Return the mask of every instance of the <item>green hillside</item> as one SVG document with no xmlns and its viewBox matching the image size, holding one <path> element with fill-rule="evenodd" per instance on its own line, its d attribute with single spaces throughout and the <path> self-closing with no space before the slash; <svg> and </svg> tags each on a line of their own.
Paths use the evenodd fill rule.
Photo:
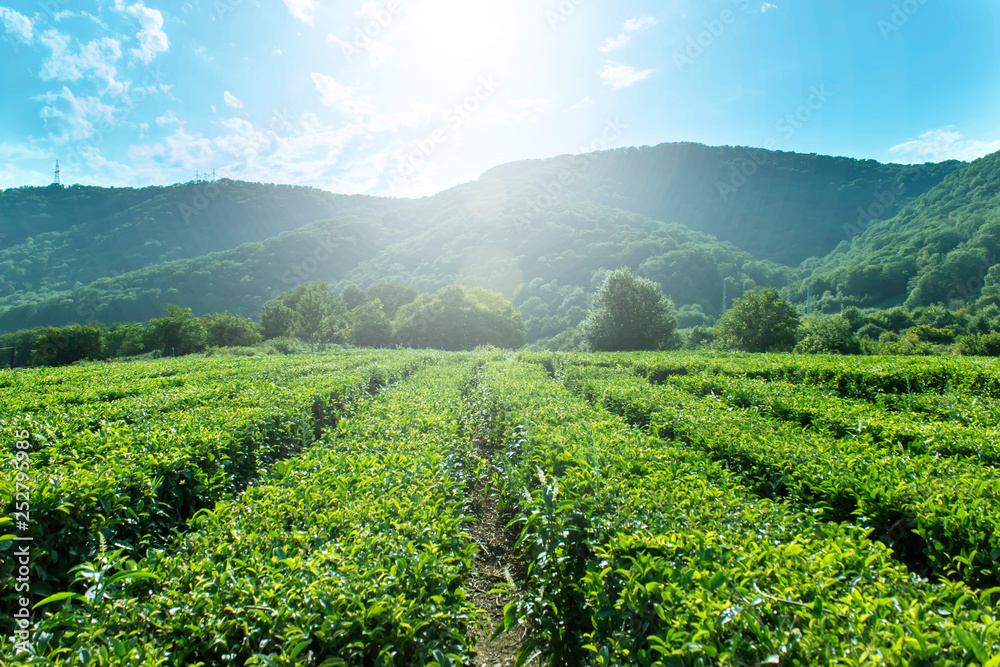
<svg viewBox="0 0 1000 667">
<path fill-rule="evenodd" d="M 804 263 L 803 268 L 814 295 L 831 292 L 827 302 L 833 308 L 842 303 L 875 307 L 902 304 L 912 307 L 940 303 L 955 306 L 974 302 L 982 296 L 992 300 L 1000 291 L 1000 272 L 995 267 L 1000 261 L 1000 152 L 981 159 L 950 175 L 939 185 L 890 219 L 873 223 L 859 236 L 839 246 L 825 258 Z"/>
<path fill-rule="evenodd" d="M 947 175 L 966 165 L 958 161 L 913 166 L 740 147 L 709 147 L 689 142 L 638 148 L 626 148 L 586 155 L 516 163 L 501 166 L 484 174 L 482 181 L 495 180 L 533 189 L 536 197 L 519 205 L 520 217 L 529 217 L 533 211 L 532 201 L 544 201 L 544 193 L 564 190 L 564 197 L 587 200 L 639 213 L 653 219 L 676 222 L 731 243 L 759 258 L 795 266 L 810 257 L 826 255 L 847 238 L 844 224 L 858 219 L 858 209 L 867 210 L 880 201 L 886 203 L 884 217 L 894 215 L 907 203 L 939 184 Z M 572 182 L 562 187 L 559 176 L 568 174 Z"/>
<path fill-rule="evenodd" d="M 730 295 L 736 295 L 738 286 L 785 285 L 792 273 L 789 268 L 755 260 L 747 253 L 676 224 L 657 222 L 643 216 L 589 204 L 554 208 L 545 221 L 512 235 L 504 217 L 480 220 L 470 228 L 468 215 L 450 209 L 424 224 L 407 229 L 407 218 L 397 213 L 360 216 L 317 222 L 262 242 L 249 243 L 227 251 L 155 265 L 70 290 L 38 295 L 0 313 L 0 327 L 8 331 L 46 324 L 100 320 L 107 323 L 146 319 L 159 315 L 168 303 L 191 306 L 196 314 L 224 311 L 254 316 L 264 303 L 301 283 L 317 280 L 365 286 L 381 280 L 395 280 L 427 292 L 457 281 L 489 287 L 512 297 L 528 321 L 530 340 L 556 334 L 584 318 L 590 293 L 605 271 L 627 265 L 667 286 L 677 305 L 711 303 L 710 313 L 721 310 L 723 278 L 730 277 Z"/>
<path fill-rule="evenodd" d="M 695 144 L 666 144 L 507 164 L 488 171 L 479 180 L 418 200 L 333 195 L 316 189 L 225 181 L 136 190 L 80 187 L 18 188 L 0 193 L 0 326 L 4 332 L 40 325 L 143 320 L 159 315 L 170 302 L 192 308 L 196 314 L 225 310 L 254 317 L 265 302 L 303 282 L 325 280 L 342 287 L 394 280 L 428 292 L 457 281 L 501 291 L 517 305 L 527 321 L 529 341 L 557 334 L 582 320 L 591 296 L 607 270 L 625 267 L 656 281 L 680 308 L 682 327 L 707 322 L 743 290 L 770 285 L 799 294 L 798 262 L 837 248 L 861 209 L 881 200 L 891 214 L 936 185 L 938 193 L 957 181 L 962 163 L 909 166 L 728 147 L 712 148 Z M 823 267 L 839 272 L 837 255 Z"/>
<path fill-rule="evenodd" d="M 255 184 L 223 180 L 138 189 L 100 188 L 79 186 L 11 189 L 0 192 L 0 306 L 22 303 L 37 294 L 62 291 L 106 277 L 127 273 L 155 264 L 231 249 L 248 242 L 261 241 L 320 219 L 395 205 L 393 200 L 337 195 L 311 188 Z"/>
</svg>

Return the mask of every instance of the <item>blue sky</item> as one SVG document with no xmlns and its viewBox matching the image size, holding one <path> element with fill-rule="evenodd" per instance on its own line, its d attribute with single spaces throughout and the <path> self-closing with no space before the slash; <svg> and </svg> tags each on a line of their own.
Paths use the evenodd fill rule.
<svg viewBox="0 0 1000 667">
<path fill-rule="evenodd" d="M 1000 4 L 992 0 L 775 0 L 768 2 L 745 0 L 391 0 L 336 2 L 314 0 L 0 0 L 0 188 L 48 184 L 58 158 L 64 183 L 140 186 L 188 181 L 199 171 L 244 180 L 311 185 L 337 192 L 423 196 L 475 178 L 491 166 L 519 159 L 674 141 L 753 146 L 899 162 L 974 159 L 1000 149 Z"/>
</svg>

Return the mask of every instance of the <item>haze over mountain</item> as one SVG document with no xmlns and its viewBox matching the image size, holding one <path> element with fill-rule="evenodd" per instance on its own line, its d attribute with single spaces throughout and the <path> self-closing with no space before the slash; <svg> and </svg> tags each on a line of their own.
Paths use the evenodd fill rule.
<svg viewBox="0 0 1000 667">
<path fill-rule="evenodd" d="M 976 161 L 905 166 L 841 158 L 684 143 L 512 163 L 491 169 L 477 180 L 419 200 L 334 195 L 308 188 L 224 181 L 135 190 L 76 187 L 20 188 L 0 192 L 0 234 L 7 234 L 0 255 L 0 326 L 4 330 L 98 320 L 108 323 L 149 319 L 174 302 L 200 313 L 226 311 L 254 316 L 265 302 L 303 282 L 319 280 L 362 286 L 393 279 L 427 292 L 456 281 L 493 288 L 512 298 L 528 322 L 529 340 L 554 335 L 579 322 L 604 271 L 626 266 L 658 282 L 681 309 L 683 324 L 705 323 L 745 289 L 772 285 L 799 299 L 805 297 L 801 277 L 811 277 L 815 297 L 827 289 L 848 303 L 907 298 L 907 281 L 951 270 L 970 245 L 982 249 L 995 215 L 998 155 Z M 916 258 L 899 274 L 880 273 L 878 295 L 859 292 L 858 273 L 871 276 L 870 258 L 895 251 Z M 887 219 L 860 234 L 859 209 Z M 921 282 L 920 303 L 945 298 Z"/>
</svg>

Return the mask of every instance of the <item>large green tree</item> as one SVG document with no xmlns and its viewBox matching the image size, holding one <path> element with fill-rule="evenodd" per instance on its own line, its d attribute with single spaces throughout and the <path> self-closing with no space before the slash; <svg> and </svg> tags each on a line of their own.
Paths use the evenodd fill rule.
<svg viewBox="0 0 1000 667">
<path fill-rule="evenodd" d="M 795 353 L 814 354 L 859 354 L 861 350 L 860 343 L 852 331 L 851 318 L 857 320 L 858 316 L 856 309 L 846 316 L 842 315 L 827 316 L 821 315 L 814 315 L 806 317 L 803 321 L 799 332 L 801 337 L 795 348 Z"/>
<path fill-rule="evenodd" d="M 295 335 L 306 342 L 314 343 L 345 343 L 345 331 L 348 325 L 347 312 L 342 300 L 333 292 L 328 283 L 322 282 L 315 282 L 302 285 L 281 297 L 281 302 L 295 311 Z"/>
<path fill-rule="evenodd" d="M 521 315 L 503 295 L 481 287 L 467 288 L 461 285 L 450 285 L 433 294 L 421 294 L 415 301 L 400 308 L 394 323 L 397 343 L 405 347 L 431 348 L 449 350 L 468 350 L 483 345 L 515 349 L 525 345 L 525 327 Z"/>
<path fill-rule="evenodd" d="M 634 276 L 629 269 L 619 269 L 608 274 L 594 299 L 593 306 L 582 326 L 583 337 L 591 350 L 599 351 L 660 350 L 667 346 L 676 328 L 677 320 L 672 303 L 662 294 L 658 286 L 651 281 Z"/>
<path fill-rule="evenodd" d="M 104 334 L 103 324 L 82 326 L 76 325 L 60 328 L 49 327 L 38 338 L 30 360 L 31 365 L 42 366 L 58 366 L 67 365 L 80 360 L 89 359 L 95 360 L 105 358 L 106 354 L 103 338 Z"/>
<path fill-rule="evenodd" d="M 392 342 L 392 323 L 383 310 L 383 306 L 380 300 L 376 299 L 351 310 L 349 317 L 350 322 L 349 331 L 351 343 L 359 347 L 388 347 Z"/>
<path fill-rule="evenodd" d="M 165 356 L 179 356 L 201 351 L 205 349 L 207 335 L 203 324 L 192 315 L 192 309 L 171 304 L 166 307 L 164 317 L 150 320 L 144 334 L 143 346 L 148 351 L 158 350 Z"/>
<path fill-rule="evenodd" d="M 144 351 L 143 341 L 145 326 L 141 323 L 124 323 L 113 326 L 104 336 L 105 343 L 109 357 L 124 357 L 138 355 Z"/>
<path fill-rule="evenodd" d="M 316 291 L 310 291 L 297 301 L 296 316 L 296 335 L 303 340 L 314 344 L 320 340 L 323 330 L 323 325 L 329 313 L 329 305 L 320 293 Z"/>
<path fill-rule="evenodd" d="M 379 282 L 372 285 L 365 291 L 365 295 L 368 300 L 380 299 L 385 314 L 390 320 L 394 318 L 399 308 L 414 301 L 419 293 L 416 289 L 396 282 Z"/>
<path fill-rule="evenodd" d="M 749 291 L 744 293 L 743 298 L 735 300 L 732 306 L 722 317 L 717 328 L 719 338 L 728 345 L 739 350 L 751 352 L 791 351 L 795 346 L 797 333 L 800 323 L 798 314 L 793 306 L 781 296 L 777 290 L 769 288 L 755 292 Z"/>
<path fill-rule="evenodd" d="M 295 312 L 282 302 L 272 302 L 263 307 L 258 323 L 259 330 L 264 340 L 269 340 L 282 337 L 291 336 L 295 327 Z"/>
<path fill-rule="evenodd" d="M 365 291 L 355 285 L 349 285 L 342 291 L 341 298 L 345 306 L 348 310 L 352 310 L 364 304 L 369 300 L 366 295 Z"/>
<path fill-rule="evenodd" d="M 262 338 L 252 320 L 243 316 L 223 312 L 208 314 L 200 318 L 207 332 L 207 345 L 221 347 L 228 347 L 251 346 L 259 342 Z"/>
</svg>

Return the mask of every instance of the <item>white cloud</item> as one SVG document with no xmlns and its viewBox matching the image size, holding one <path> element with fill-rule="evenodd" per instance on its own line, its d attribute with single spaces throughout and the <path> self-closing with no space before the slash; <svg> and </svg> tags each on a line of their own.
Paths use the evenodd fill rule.
<svg viewBox="0 0 1000 667">
<path fill-rule="evenodd" d="M 394 49 L 385 43 L 372 39 L 367 45 L 366 50 L 369 56 L 369 62 L 374 67 L 384 64 L 394 52 Z"/>
<path fill-rule="evenodd" d="M 180 121 L 172 111 L 168 111 L 167 113 L 163 115 L 156 118 L 155 121 L 158 126 L 164 127 L 170 125 L 179 125 Z"/>
<path fill-rule="evenodd" d="M 222 122 L 222 126 L 230 130 L 229 134 L 216 137 L 213 141 L 215 148 L 231 158 L 236 158 L 237 163 L 250 164 L 259 161 L 262 155 L 270 152 L 277 137 L 271 132 L 256 130 L 252 123 L 241 119 L 231 118 Z"/>
<path fill-rule="evenodd" d="M 128 87 L 125 83 L 117 81 L 117 71 L 116 64 L 122 55 L 120 41 L 107 37 L 92 41 L 83 46 L 79 51 L 74 53 L 71 47 L 69 36 L 54 30 L 48 30 L 40 35 L 40 42 L 50 50 L 50 56 L 43 61 L 40 77 L 44 80 L 77 81 L 91 74 L 105 81 L 106 87 L 103 92 L 117 95 L 125 92 Z"/>
<path fill-rule="evenodd" d="M 589 96 L 587 96 L 581 100 L 577 103 L 569 107 L 567 111 L 573 110 L 573 111 L 581 109 L 594 104 L 594 100 Z"/>
<path fill-rule="evenodd" d="M 353 89 L 339 83 L 332 77 L 317 73 L 312 73 L 311 78 L 321 98 L 322 103 L 327 106 L 338 109 L 351 116 L 373 115 L 375 111 L 373 106 Z"/>
<path fill-rule="evenodd" d="M 0 161 L 42 159 L 49 159 L 51 156 L 51 150 L 39 148 L 32 139 L 31 144 L 11 144 L 4 142 L 0 142 Z"/>
<path fill-rule="evenodd" d="M 292 15 L 296 18 L 311 25 L 313 22 L 313 13 L 315 9 L 315 0 L 284 0 L 285 3 Z"/>
<path fill-rule="evenodd" d="M 30 43 L 33 38 L 33 25 L 32 20 L 16 11 L 5 7 L 0 7 L 0 21 L 4 26 L 8 35 L 13 35 L 25 43 Z"/>
<path fill-rule="evenodd" d="M 226 105 L 231 108 L 239 109 L 244 107 L 244 103 L 228 91 L 224 91 L 224 100 Z"/>
<path fill-rule="evenodd" d="M 615 89 L 619 89 L 629 87 L 640 81 L 648 78 L 654 74 L 656 70 L 650 69 L 639 71 L 631 66 L 608 63 L 600 74 L 603 83 L 611 86 Z"/>
<path fill-rule="evenodd" d="M 648 16 L 643 16 L 627 20 L 624 25 L 626 31 L 633 32 L 640 32 L 657 25 L 657 21 L 654 17 Z"/>
<path fill-rule="evenodd" d="M 107 29 L 108 26 L 97 16 L 87 11 L 81 11 L 78 13 L 72 12 L 68 10 L 64 10 L 55 16 L 58 21 L 61 15 L 64 18 L 71 14 L 75 18 L 86 18 L 102 28 Z"/>
<path fill-rule="evenodd" d="M 338 110 L 350 117 L 352 127 L 358 134 L 381 133 L 392 131 L 404 127 L 415 128 L 429 121 L 435 112 L 440 110 L 412 102 L 409 109 L 392 113 L 383 113 L 366 97 L 360 94 L 354 89 L 341 84 L 331 77 L 323 74 L 313 73 L 311 77 L 324 105 Z"/>
<path fill-rule="evenodd" d="M 1000 151 L 1000 140 L 986 141 L 966 139 L 953 125 L 926 132 L 917 139 L 913 139 L 890 148 L 889 152 L 901 156 L 904 161 L 914 163 L 937 162 L 955 159 L 965 161 L 972 161 L 993 153 Z"/>
<path fill-rule="evenodd" d="M 0 163 L 0 189 L 7 187 L 18 187 L 27 185 L 40 186 L 45 186 L 52 182 L 52 173 L 22 169 L 14 163 Z M 0 234 L 0 241 L 4 237 Z"/>
<path fill-rule="evenodd" d="M 99 125 L 104 128 L 104 133 L 115 126 L 115 108 L 105 104 L 97 97 L 77 97 L 64 85 L 60 93 L 51 91 L 34 99 L 45 103 L 40 115 L 49 129 L 50 137 L 55 143 L 65 143 L 69 141 L 83 141 L 95 134 L 95 128 Z"/>
<path fill-rule="evenodd" d="M 623 47 L 631 41 L 633 35 L 639 33 L 643 32 L 653 26 L 657 25 L 657 20 L 650 16 L 644 16 L 627 20 L 624 25 L 624 32 L 615 37 L 608 38 L 605 43 L 600 49 L 601 52 L 608 53 Z"/>
<path fill-rule="evenodd" d="M 128 154 L 129 159 L 134 163 L 140 164 L 145 162 L 162 161 L 167 167 L 192 171 L 197 168 L 202 168 L 216 161 L 216 156 L 212 140 L 199 134 L 191 135 L 182 125 L 162 143 L 138 146 L 134 145 L 130 147 Z"/>
<path fill-rule="evenodd" d="M 278 56 L 282 55 L 282 51 L 280 48 L 276 48 L 272 50 L 271 55 L 278 55 Z"/>
<path fill-rule="evenodd" d="M 625 34 L 624 33 L 615 37 L 607 39 L 605 43 L 600 49 L 601 52 L 608 53 L 623 47 L 629 43 L 632 39 L 631 35 Z"/>
<path fill-rule="evenodd" d="M 137 36 L 140 46 L 136 49 L 131 50 L 131 54 L 136 58 L 147 64 L 153 60 L 161 53 L 168 51 L 169 47 L 169 40 L 163 29 L 164 21 L 160 11 L 147 8 L 141 1 L 128 7 L 125 11 L 137 19 L 141 25 L 141 29 Z"/>
<path fill-rule="evenodd" d="M 313 114 L 308 113 L 292 119 L 293 136 L 281 136 L 270 130 L 257 128 L 246 120 L 231 118 L 217 122 L 224 131 L 213 137 L 190 132 L 182 125 L 160 143 L 131 145 L 128 153 L 129 161 L 150 174 L 143 174 L 144 182 L 162 182 L 176 176 L 176 172 L 193 173 L 197 169 L 216 168 L 219 174 L 229 177 L 262 182 L 314 182 L 318 175 L 328 182 L 320 184 L 337 192 L 362 192 L 375 187 L 382 170 L 373 169 L 372 158 L 352 156 L 349 167 L 338 163 L 338 158 L 356 135 L 356 129 L 325 125 Z M 345 171 L 349 178 L 341 180 L 330 174 L 335 171 Z"/>
<path fill-rule="evenodd" d="M 762 4 L 761 8 L 761 12 L 764 13 L 772 9 L 777 9 L 777 6 L 769 2 L 766 2 Z"/>
<path fill-rule="evenodd" d="M 205 46 L 202 45 L 195 48 L 194 51 L 195 55 L 207 62 L 215 61 L 215 57 L 207 52 L 207 50 Z"/>
</svg>

